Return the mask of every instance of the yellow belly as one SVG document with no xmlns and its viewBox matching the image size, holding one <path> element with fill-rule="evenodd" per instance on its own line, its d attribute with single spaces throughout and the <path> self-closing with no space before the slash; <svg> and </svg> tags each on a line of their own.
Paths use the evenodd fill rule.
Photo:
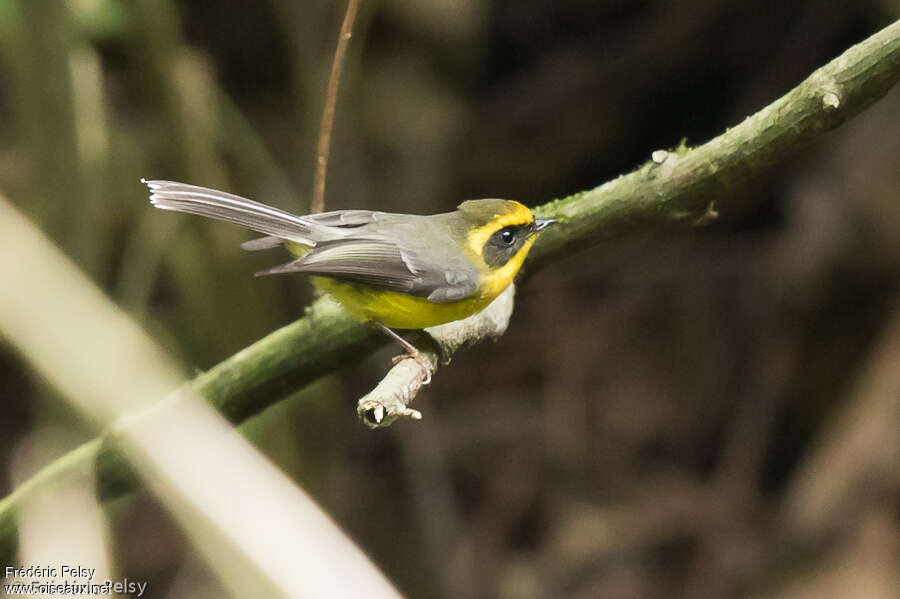
<svg viewBox="0 0 900 599">
<path fill-rule="evenodd" d="M 486 307 L 502 289 L 493 295 L 483 296 L 479 295 L 455 302 L 441 303 L 430 302 L 426 298 L 407 295 L 396 292 L 376 290 L 359 285 L 347 283 L 324 277 L 311 277 L 312 283 L 318 288 L 330 294 L 342 304 L 352 316 L 362 321 L 374 320 L 390 328 L 405 329 L 421 329 L 468 317 Z"/>
</svg>

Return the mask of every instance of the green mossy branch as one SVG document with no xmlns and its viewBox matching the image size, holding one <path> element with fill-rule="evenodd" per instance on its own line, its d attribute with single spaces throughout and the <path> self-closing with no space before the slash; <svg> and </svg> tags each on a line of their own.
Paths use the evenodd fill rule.
<svg viewBox="0 0 900 599">
<path fill-rule="evenodd" d="M 652 160 L 636 170 L 596 188 L 545 204 L 535 210 L 542 216 L 557 219 L 560 224 L 547 230 L 533 250 L 528 265 L 533 269 L 602 242 L 671 223 L 700 223 L 714 215 L 714 207 L 727 207 L 729 198 L 727 191 L 829 131 L 885 95 L 900 78 L 900 20 L 847 51 L 817 71 L 789 93 L 721 135 L 699 147 L 655 152 Z M 256 342 L 188 383 L 236 425 L 316 379 L 360 359 L 386 342 L 380 332 L 348 318 L 333 301 L 323 297 L 308 308 L 304 317 Z M 15 515 L 18 503 L 28 490 L 53 479 L 55 473 L 87 460 L 96 460 L 98 494 L 106 500 L 136 487 L 123 456 L 116 449 L 112 432 L 54 461 L 0 503 L 0 558 L 8 564 L 15 546 Z"/>
<path fill-rule="evenodd" d="M 536 210 L 541 216 L 556 218 L 565 225 L 549 228 L 532 251 L 529 262 L 532 267 L 546 264 L 588 246 L 667 223 L 680 222 L 695 224 L 702 221 L 712 206 L 728 206 L 728 191 L 838 126 L 882 97 L 900 80 L 900 20 L 843 53 L 816 71 L 791 91 L 739 124 L 701 146 L 691 149 L 682 146 L 672 151 L 654 152 L 653 159 L 634 171 L 591 190 L 543 205 Z"/>
</svg>

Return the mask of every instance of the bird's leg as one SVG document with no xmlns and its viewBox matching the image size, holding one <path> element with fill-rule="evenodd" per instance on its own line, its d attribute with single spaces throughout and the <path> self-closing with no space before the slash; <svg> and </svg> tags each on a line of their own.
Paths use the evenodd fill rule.
<svg viewBox="0 0 900 599">
<path fill-rule="evenodd" d="M 409 358 L 412 359 L 421 367 L 425 374 L 425 378 L 422 384 L 426 385 L 430 383 L 432 370 L 433 366 L 430 362 L 417 348 L 391 329 L 380 323 L 376 323 L 385 333 L 399 343 L 408 353 L 396 356 L 392 359 L 392 363 L 396 364 L 402 360 Z"/>
</svg>

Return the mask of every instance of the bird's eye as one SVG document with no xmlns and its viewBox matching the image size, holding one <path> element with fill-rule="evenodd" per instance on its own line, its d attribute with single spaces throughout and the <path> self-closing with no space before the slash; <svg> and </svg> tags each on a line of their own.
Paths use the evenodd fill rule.
<svg viewBox="0 0 900 599">
<path fill-rule="evenodd" d="M 512 228 L 508 227 L 500 230 L 500 240 L 506 245 L 511 245 L 515 240 L 515 232 Z"/>
</svg>

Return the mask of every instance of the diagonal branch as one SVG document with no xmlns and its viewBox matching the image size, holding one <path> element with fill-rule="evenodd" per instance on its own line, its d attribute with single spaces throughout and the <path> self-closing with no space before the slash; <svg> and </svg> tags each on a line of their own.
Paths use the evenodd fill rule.
<svg viewBox="0 0 900 599">
<path fill-rule="evenodd" d="M 852 48 L 818 70 L 789 93 L 721 135 L 698 148 L 654 152 L 653 160 L 634 171 L 596 188 L 539 207 L 538 214 L 560 220 L 559 226 L 547 230 L 531 253 L 530 268 L 539 268 L 582 249 L 639 231 L 675 222 L 694 224 L 711 217 L 713 200 L 719 207 L 727 207 L 729 196 L 724 192 L 828 132 L 885 95 L 900 78 L 900 20 Z M 236 424 L 312 381 L 371 353 L 385 341 L 378 332 L 348 318 L 333 301 L 323 297 L 307 309 L 305 317 L 267 336 L 194 379 L 190 385 Z M 62 458 L 65 464 L 96 459 L 99 493 L 109 499 L 135 487 L 124 460 L 114 447 L 115 439 L 107 432 L 101 443 L 96 440 Z M 16 494 L 0 502 L 0 558 L 14 545 Z M 59 466 L 52 463 L 36 476 L 48 479 Z"/>
<path fill-rule="evenodd" d="M 897 21 L 815 71 L 794 89 L 734 127 L 699 147 L 653 152 L 653 159 L 636 170 L 589 191 L 549 203 L 537 209 L 541 215 L 558 219 L 564 225 L 549 228 L 540 238 L 529 258 L 530 266 L 543 265 L 591 245 L 670 222 L 698 223 L 703 221 L 712 203 L 727 207 L 729 190 L 832 130 L 882 97 L 900 80 L 900 21 Z"/>
</svg>

